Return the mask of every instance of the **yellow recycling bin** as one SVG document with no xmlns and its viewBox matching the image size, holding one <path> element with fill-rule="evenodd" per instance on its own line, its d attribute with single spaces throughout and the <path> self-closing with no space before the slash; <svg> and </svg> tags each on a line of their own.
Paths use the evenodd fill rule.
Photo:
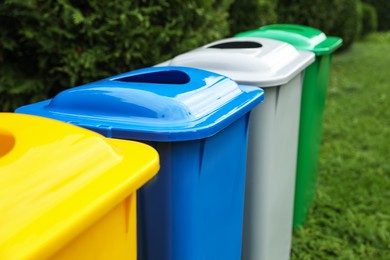
<svg viewBox="0 0 390 260">
<path fill-rule="evenodd" d="M 159 166 L 158 154 L 153 148 L 137 142 L 109 139 L 91 131 L 57 121 L 34 116 L 6 113 L 0 113 L 0 259 L 136 259 L 136 190 L 157 173 Z"/>
</svg>

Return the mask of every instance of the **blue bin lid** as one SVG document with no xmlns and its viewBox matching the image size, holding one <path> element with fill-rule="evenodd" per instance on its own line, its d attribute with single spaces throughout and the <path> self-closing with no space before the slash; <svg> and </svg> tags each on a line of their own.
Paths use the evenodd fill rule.
<svg viewBox="0 0 390 260">
<path fill-rule="evenodd" d="M 108 137 L 153 141 L 179 141 L 199 139 L 214 135 L 245 114 L 264 99 L 263 89 L 247 86 L 239 86 L 229 78 L 212 72 L 191 68 L 167 66 L 169 67 L 155 67 L 137 70 L 88 84 L 63 91 L 51 99 L 18 108 L 15 112 L 42 116 L 55 119 L 84 127 L 100 133 Z"/>
</svg>

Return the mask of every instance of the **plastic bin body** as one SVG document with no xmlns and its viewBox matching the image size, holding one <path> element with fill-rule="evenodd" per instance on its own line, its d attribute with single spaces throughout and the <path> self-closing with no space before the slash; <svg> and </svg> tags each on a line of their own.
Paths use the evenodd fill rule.
<svg viewBox="0 0 390 260">
<path fill-rule="evenodd" d="M 314 59 L 313 54 L 306 52 L 298 52 L 290 45 L 277 41 L 267 39 L 245 38 L 232 38 L 215 42 L 190 52 L 178 56 L 171 60 L 170 64 L 207 69 L 230 77 L 240 84 L 247 84 L 259 87 L 264 87 L 265 100 L 262 105 L 255 108 L 251 114 L 248 148 L 247 175 L 245 197 L 245 206 L 243 248 L 243 259 L 288 259 L 290 250 L 292 225 L 293 197 L 294 193 L 300 105 L 302 82 L 304 70 Z"/>
<path fill-rule="evenodd" d="M 154 239 L 146 239 L 144 243 L 140 245 L 140 259 L 239 259 L 241 254 L 245 177 L 245 159 L 246 153 L 248 114 L 214 136 L 199 140 L 169 143 L 154 142 L 150 144 L 161 154 L 162 167 L 157 180 L 141 189 L 139 196 L 140 205 L 154 205 L 139 209 L 146 218 L 141 221 L 139 228 L 142 236 Z M 159 216 L 156 220 L 155 216 Z"/>
<path fill-rule="evenodd" d="M 136 223 L 136 190 L 158 172 L 158 153 L 152 148 L 144 144 L 113 139 L 108 139 L 91 131 L 53 120 L 27 115 L 0 113 L 0 142 L 8 144 L 2 147 L 0 158 L 0 211 L 0 259 L 136 259 L 137 250 Z"/>
<path fill-rule="evenodd" d="M 324 112 L 332 57 L 332 53 L 341 46 L 342 40 L 337 37 L 326 37 L 324 33 L 316 29 L 305 26 L 284 24 L 276 24 L 262 27 L 256 30 L 240 33 L 235 37 L 260 37 L 278 40 L 291 44 L 299 50 L 312 51 L 315 55 L 315 62 L 306 69 L 302 92 L 301 111 L 299 134 L 298 154 L 296 184 L 294 211 L 294 218 L 293 223 L 295 228 L 301 226 L 304 222 L 315 196 L 319 154 L 321 139 L 323 115 Z"/>
<path fill-rule="evenodd" d="M 154 147 L 160 153 L 161 169 L 157 177 L 139 191 L 139 221 L 138 226 L 139 242 L 139 259 L 239 259 L 241 254 L 243 208 L 244 207 L 245 163 L 247 144 L 247 132 L 250 110 L 263 100 L 263 91 L 257 88 L 240 86 L 226 77 L 213 73 L 189 68 L 161 67 L 135 71 L 62 92 L 52 100 L 45 101 L 18 109 L 19 112 L 38 114 L 77 124 L 111 137 L 140 140 Z"/>
</svg>

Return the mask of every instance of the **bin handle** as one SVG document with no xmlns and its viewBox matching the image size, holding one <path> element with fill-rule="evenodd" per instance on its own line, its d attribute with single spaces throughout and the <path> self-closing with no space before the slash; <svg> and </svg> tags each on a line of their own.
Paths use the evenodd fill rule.
<svg viewBox="0 0 390 260">
<path fill-rule="evenodd" d="M 0 129 L 0 157 L 4 156 L 5 155 L 11 151 L 14 146 L 15 142 L 15 137 L 10 133 L 4 130 Z"/>
</svg>

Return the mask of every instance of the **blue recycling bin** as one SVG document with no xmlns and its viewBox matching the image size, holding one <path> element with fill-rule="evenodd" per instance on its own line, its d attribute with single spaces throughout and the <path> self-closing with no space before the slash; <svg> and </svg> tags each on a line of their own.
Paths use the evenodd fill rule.
<svg viewBox="0 0 390 260">
<path fill-rule="evenodd" d="M 15 112 L 38 115 L 56 119 L 84 127 L 100 133 L 108 137 L 142 141 L 154 147 L 160 154 L 161 168 L 159 174 L 140 190 L 138 204 L 138 225 L 139 259 L 161 260 L 224 259 L 240 259 L 241 253 L 248 121 L 251 109 L 263 100 L 263 90 L 257 87 L 239 86 L 232 80 L 224 76 L 203 70 L 181 67 L 154 67 L 135 71 L 112 77 L 61 92 L 52 99 L 19 108 Z"/>
</svg>

